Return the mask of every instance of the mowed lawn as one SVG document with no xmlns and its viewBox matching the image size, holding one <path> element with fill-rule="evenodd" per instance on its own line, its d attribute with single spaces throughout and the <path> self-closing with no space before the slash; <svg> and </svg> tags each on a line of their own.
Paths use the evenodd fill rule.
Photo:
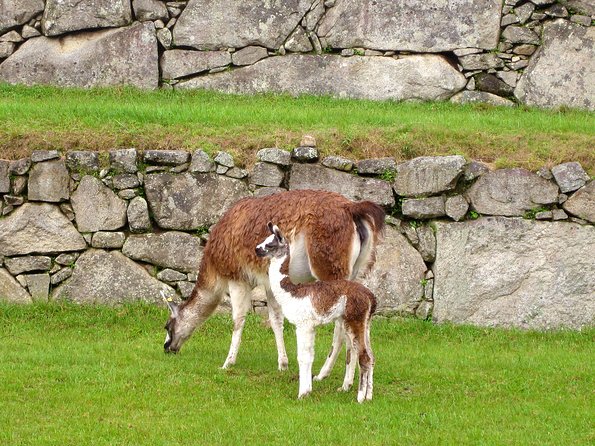
<svg viewBox="0 0 595 446">
<path fill-rule="evenodd" d="M 298 380 L 293 326 L 285 327 L 291 370 L 278 373 L 273 335 L 257 315 L 249 316 L 237 365 L 227 372 L 219 369 L 227 353 L 232 323 L 228 315 L 216 315 L 197 331 L 178 356 L 165 355 L 162 350 L 166 310 L 145 304 L 114 308 L 51 304 L 26 306 L 1 304 L 0 313 L 0 445 L 259 445 L 263 444 L 346 445 L 593 445 L 595 440 L 595 328 L 578 332 L 526 332 L 441 325 L 410 319 L 375 319 L 371 338 L 377 359 L 374 401 L 360 405 L 355 402 L 355 390 L 346 394 L 335 391 L 342 381 L 342 357 L 328 381 L 314 384 L 314 393 L 307 400 L 297 401 Z M 333 334 L 326 326 L 317 336 L 315 369 L 321 367 Z"/>
<path fill-rule="evenodd" d="M 230 151 L 239 165 L 248 166 L 254 163 L 257 150 L 266 147 L 295 148 L 304 134 L 315 135 L 321 155 L 341 155 L 354 159 L 390 156 L 400 161 L 420 156 L 459 154 L 500 167 L 523 167 L 534 170 L 568 161 L 579 161 L 591 175 L 595 175 L 595 113 L 577 110 L 544 110 L 521 107 L 494 107 L 483 104 L 462 106 L 444 102 L 418 103 L 401 103 L 305 96 L 296 98 L 285 95 L 240 96 L 201 91 L 142 91 L 131 89 L 97 89 L 83 90 L 46 87 L 23 87 L 0 84 L 0 158 L 19 159 L 38 149 L 107 151 L 114 148 L 163 149 L 204 149 L 211 153 L 221 150 Z"/>
</svg>

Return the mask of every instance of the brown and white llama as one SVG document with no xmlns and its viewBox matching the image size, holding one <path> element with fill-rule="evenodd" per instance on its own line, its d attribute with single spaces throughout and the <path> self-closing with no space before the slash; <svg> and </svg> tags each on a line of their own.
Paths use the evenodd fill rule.
<svg viewBox="0 0 595 446">
<path fill-rule="evenodd" d="M 312 366 L 314 358 L 315 330 L 317 326 L 334 322 L 339 329 L 339 340 L 345 333 L 348 343 L 345 378 L 341 390 L 347 391 L 353 383 L 357 358 L 360 370 L 357 401 L 372 400 L 374 359 L 370 342 L 370 325 L 371 317 L 376 308 L 376 300 L 372 292 L 364 286 L 356 282 L 342 279 L 303 284 L 293 284 L 288 274 L 290 255 L 289 245 L 277 226 L 269 222 L 268 227 L 271 234 L 255 248 L 257 256 L 270 258 L 269 275 L 269 282 L 276 301 L 280 304 L 285 318 L 296 326 L 297 348 L 299 368 L 299 399 L 312 392 Z"/>
<path fill-rule="evenodd" d="M 232 307 L 233 331 L 230 349 L 222 368 L 232 366 L 236 361 L 246 315 L 251 306 L 251 289 L 257 285 L 265 285 L 270 321 L 277 345 L 279 370 L 287 369 L 287 357 L 283 337 L 283 314 L 271 291 L 267 273 L 268 261 L 256 256 L 254 247 L 268 235 L 267 221 L 275 221 L 290 242 L 291 259 L 289 265 L 289 274 L 294 284 L 312 281 L 355 278 L 359 271 L 371 267 L 375 259 L 375 249 L 383 230 L 384 210 L 370 201 L 354 202 L 337 193 L 309 190 L 294 190 L 263 197 L 242 199 L 230 208 L 213 228 L 203 253 L 197 281 L 190 298 L 180 304 L 168 303 L 171 314 L 165 327 L 167 331 L 164 347 L 166 352 L 177 352 L 197 327 L 213 313 L 225 293 L 229 293 Z M 343 341 L 338 339 L 333 346 Z"/>
</svg>

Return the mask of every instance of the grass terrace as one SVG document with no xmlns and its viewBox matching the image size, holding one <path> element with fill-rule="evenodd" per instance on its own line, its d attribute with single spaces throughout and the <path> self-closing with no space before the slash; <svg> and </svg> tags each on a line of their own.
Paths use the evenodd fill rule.
<svg viewBox="0 0 595 446">
<path fill-rule="evenodd" d="M 0 153 L 2 158 L 19 159 L 38 149 L 85 150 L 107 151 L 114 148 L 133 147 L 140 149 L 204 149 L 212 153 L 221 150 L 232 152 L 240 166 L 253 164 L 256 150 L 265 147 L 295 148 L 304 133 L 315 135 L 322 155 L 335 154 L 357 159 L 390 156 L 403 160 L 419 156 L 457 154 L 503 167 L 522 167 L 533 169 L 569 161 L 579 161 L 591 175 L 595 175 L 595 113 L 566 109 L 554 111 L 524 108 L 511 108 L 476 105 L 459 106 L 447 102 L 425 103 L 402 103 L 339 99 L 306 96 L 297 98 L 281 95 L 240 96 L 201 91 L 143 91 L 131 89 L 92 89 L 88 90 L 0 85 Z"/>
<path fill-rule="evenodd" d="M 595 328 L 579 332 L 528 332 L 439 325 L 412 319 L 390 320 L 376 318 L 373 323 L 372 342 L 377 359 L 374 401 L 358 406 L 355 391 L 345 394 L 334 390 L 342 383 L 343 365 L 340 358 L 332 375 L 321 383 L 314 383 L 314 393 L 304 401 L 297 401 L 298 380 L 294 328 L 285 329 L 291 370 L 283 373 L 276 370 L 276 351 L 272 333 L 256 315 L 249 316 L 237 365 L 227 372 L 219 369 L 228 351 L 232 322 L 228 316 L 216 316 L 207 321 L 176 357 L 162 354 L 166 309 L 140 304 L 115 308 L 53 303 L 24 306 L 0 304 L 0 442 L 3 446 L 48 445 L 273 445 L 553 445 L 591 445 L 595 443 Z M 321 366 L 332 339 L 332 327 L 326 327 L 317 337 L 315 370 Z"/>
</svg>

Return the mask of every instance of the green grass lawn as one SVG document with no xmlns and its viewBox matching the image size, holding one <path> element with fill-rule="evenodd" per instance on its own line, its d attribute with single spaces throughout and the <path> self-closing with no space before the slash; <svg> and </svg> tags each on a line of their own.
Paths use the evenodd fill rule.
<svg viewBox="0 0 595 446">
<path fill-rule="evenodd" d="M 232 324 L 229 316 L 214 316 L 200 329 L 177 357 L 162 354 L 166 309 L 140 305 L 113 308 L 50 304 L 26 306 L 1 304 L 0 313 L 0 445 L 125 445 L 292 444 L 315 445 L 592 445 L 595 441 L 595 331 L 538 333 L 435 325 L 417 320 L 374 320 L 372 338 L 376 356 L 374 401 L 358 406 L 354 390 L 347 394 L 335 392 L 342 381 L 343 364 L 339 362 L 330 378 L 314 385 L 314 393 L 304 401 L 296 400 L 298 385 L 294 328 L 285 329 L 291 370 L 278 373 L 272 332 L 254 314 L 249 318 L 237 366 L 228 372 L 219 369 L 227 353 Z M 333 335 L 330 327 L 319 331 L 315 369 L 321 366 Z"/>
<path fill-rule="evenodd" d="M 226 150 L 232 152 L 240 164 L 253 164 L 256 149 L 275 146 L 290 149 L 298 145 L 303 134 L 314 134 L 322 154 L 338 154 L 357 159 L 389 155 L 402 160 L 424 155 L 458 154 L 492 163 L 498 167 L 519 166 L 533 169 L 566 161 L 580 161 L 590 174 L 595 174 L 595 114 L 576 110 L 547 111 L 538 109 L 493 107 L 482 104 L 462 106 L 443 102 L 427 103 L 404 103 L 335 99 L 324 97 L 292 97 L 280 95 L 239 96 L 200 91 L 140 91 L 132 89 L 98 89 L 84 90 L 0 85 L 0 157 L 15 159 L 26 156 L 34 149 L 87 150 L 108 150 L 119 147 L 136 147 L 140 149 L 188 149 L 203 148 L 208 151 Z"/>
</svg>

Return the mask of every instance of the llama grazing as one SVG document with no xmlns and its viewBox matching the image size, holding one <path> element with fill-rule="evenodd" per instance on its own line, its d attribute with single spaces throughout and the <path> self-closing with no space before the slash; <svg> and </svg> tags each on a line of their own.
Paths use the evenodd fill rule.
<svg viewBox="0 0 595 446">
<path fill-rule="evenodd" d="M 257 256 L 270 258 L 269 277 L 271 288 L 276 300 L 281 306 L 284 315 L 296 328 L 299 371 L 299 399 L 307 395 L 312 391 L 312 367 L 314 356 L 315 328 L 320 325 L 336 322 L 335 328 L 339 327 L 339 339 L 343 339 L 345 333 L 348 341 L 348 349 L 345 378 L 341 390 L 348 391 L 353 382 L 357 357 L 360 370 L 357 401 L 361 403 L 366 399 L 372 400 L 374 359 L 370 343 L 370 321 L 376 307 L 376 300 L 372 292 L 361 284 L 343 279 L 305 284 L 293 284 L 288 275 L 290 248 L 278 227 L 269 222 L 268 227 L 272 234 L 256 247 Z M 336 352 L 334 347 L 331 356 Z"/>
<path fill-rule="evenodd" d="M 203 323 L 214 311 L 225 293 L 229 292 L 232 307 L 233 331 L 230 349 L 222 368 L 232 366 L 236 361 L 246 314 L 251 307 L 251 289 L 257 285 L 265 285 L 270 321 L 276 340 L 279 370 L 287 369 L 287 357 L 283 337 L 283 314 L 271 291 L 267 273 L 268 261 L 256 256 L 254 247 L 268 235 L 267 222 L 274 220 L 284 232 L 291 245 L 291 260 L 289 264 L 289 275 L 295 283 L 323 280 L 355 278 L 358 272 L 372 266 L 375 259 L 375 249 L 383 230 L 384 210 L 370 201 L 354 202 L 337 193 L 308 190 L 295 190 L 258 198 L 248 198 L 241 200 L 228 210 L 213 228 L 203 253 L 197 281 L 190 298 L 180 304 L 168 303 L 171 313 L 166 325 L 167 333 L 164 346 L 166 352 L 177 352 L 199 324 Z"/>
</svg>

